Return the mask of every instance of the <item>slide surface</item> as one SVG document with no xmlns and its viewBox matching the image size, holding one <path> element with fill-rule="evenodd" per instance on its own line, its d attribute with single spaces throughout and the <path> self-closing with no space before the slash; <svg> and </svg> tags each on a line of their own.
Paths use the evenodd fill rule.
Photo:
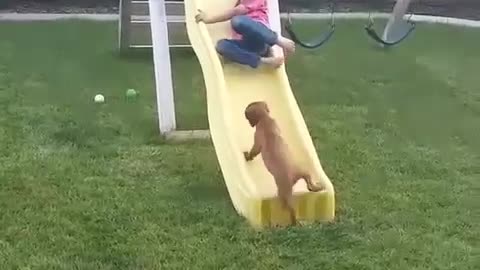
<svg viewBox="0 0 480 270">
<path fill-rule="evenodd" d="M 288 212 L 281 207 L 277 195 L 277 189 L 273 178 L 266 169 L 260 155 L 252 162 L 245 162 L 243 152 L 249 150 L 253 143 L 254 130 L 248 123 L 244 116 L 244 109 L 250 102 L 261 100 L 268 102 L 272 115 L 279 124 L 283 135 L 292 150 L 294 158 L 310 172 L 315 182 L 322 185 L 327 189 L 316 193 L 309 192 L 304 181 L 300 180 L 294 187 L 295 206 L 298 218 L 301 222 L 330 221 L 334 219 L 335 210 L 334 187 L 322 168 L 306 125 L 292 92 L 284 67 L 275 70 L 263 67 L 256 69 L 231 63 L 224 63 L 215 50 L 215 43 L 221 38 L 230 38 L 231 30 L 229 22 L 207 25 L 202 22 L 197 24 L 194 19 L 198 9 L 210 13 L 219 12 L 233 6 L 237 0 L 185 0 L 186 19 L 189 38 L 202 68 L 207 94 L 209 128 L 217 156 L 231 200 L 238 213 L 246 218 L 252 226 L 259 228 L 268 226 L 289 225 Z"/>
</svg>

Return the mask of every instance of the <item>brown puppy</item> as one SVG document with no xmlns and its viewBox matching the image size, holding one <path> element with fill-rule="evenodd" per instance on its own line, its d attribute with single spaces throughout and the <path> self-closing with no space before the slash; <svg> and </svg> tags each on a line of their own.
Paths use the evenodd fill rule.
<svg viewBox="0 0 480 270">
<path fill-rule="evenodd" d="M 322 190 L 323 188 L 317 186 L 312 182 L 310 174 L 301 170 L 293 161 L 288 146 L 282 137 L 278 126 L 275 120 L 270 116 L 268 107 L 266 103 L 262 101 L 258 101 L 249 104 L 245 110 L 245 116 L 251 126 L 256 128 L 254 138 L 254 144 L 249 152 L 243 152 L 247 161 L 253 160 L 257 155 L 261 153 L 265 165 L 267 169 L 274 177 L 278 191 L 278 195 L 284 208 L 289 211 L 292 224 L 296 224 L 296 218 L 295 211 L 293 207 L 293 197 L 292 193 L 293 187 L 298 180 L 302 178 L 306 181 L 308 190 L 315 192 Z"/>
</svg>

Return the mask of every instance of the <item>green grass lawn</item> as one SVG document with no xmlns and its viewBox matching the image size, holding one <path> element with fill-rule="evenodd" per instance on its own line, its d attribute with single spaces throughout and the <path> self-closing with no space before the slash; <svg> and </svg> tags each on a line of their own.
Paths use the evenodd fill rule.
<svg viewBox="0 0 480 270">
<path fill-rule="evenodd" d="M 416 33 L 401 46 L 387 52 L 375 48 L 363 33 L 363 22 L 340 23 L 332 41 L 318 51 L 299 50 L 288 62 L 289 77 L 323 164 L 336 189 L 337 215 L 335 223 L 256 232 L 233 210 L 211 143 L 167 144 L 158 137 L 152 65 L 150 55 L 119 58 L 116 52 L 116 24 L 83 22 L 0 24 L 0 269 L 390 269 L 478 269 L 479 222 L 477 213 L 480 170 L 480 67 L 478 46 L 480 39 L 478 30 L 421 24 Z M 207 128 L 204 86 L 201 72 L 193 53 L 177 52 L 173 55 L 179 128 Z M 127 88 L 139 89 L 141 96 L 136 102 L 126 102 L 124 95 Z M 104 93 L 107 103 L 99 107 L 91 101 L 96 93 Z"/>
</svg>

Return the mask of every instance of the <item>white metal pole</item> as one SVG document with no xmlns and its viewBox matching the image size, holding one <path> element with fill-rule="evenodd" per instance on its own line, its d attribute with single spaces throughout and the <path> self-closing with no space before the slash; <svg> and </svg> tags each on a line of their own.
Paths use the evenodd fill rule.
<svg viewBox="0 0 480 270">
<path fill-rule="evenodd" d="M 399 20 L 403 19 L 403 17 L 406 13 L 410 4 L 411 0 L 397 0 L 397 1 L 393 9 L 392 13 L 386 26 L 383 35 L 383 40 L 387 40 L 391 27 Z"/>
<path fill-rule="evenodd" d="M 269 21 L 271 29 L 276 32 L 281 33 L 281 27 L 280 18 L 279 5 L 278 0 L 268 0 L 267 5 L 268 3 L 269 17 Z"/>
<path fill-rule="evenodd" d="M 268 0 L 267 5 L 268 5 L 269 17 L 269 23 L 272 30 L 276 32 L 280 35 L 282 34 L 281 27 L 280 13 L 279 6 L 279 0 Z M 283 51 L 280 47 L 276 46 L 274 48 L 274 54 L 278 54 L 283 55 Z"/>
<path fill-rule="evenodd" d="M 163 134 L 175 130 L 176 126 L 175 111 L 172 74 L 168 35 L 167 19 L 165 1 L 163 0 L 149 0 L 149 4 L 153 50 L 154 65 L 156 92 L 159 127 L 161 133 Z"/>
</svg>

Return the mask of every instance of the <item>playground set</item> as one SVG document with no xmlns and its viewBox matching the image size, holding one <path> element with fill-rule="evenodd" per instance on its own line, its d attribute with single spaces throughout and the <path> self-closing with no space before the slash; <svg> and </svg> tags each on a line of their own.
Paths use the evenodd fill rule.
<svg viewBox="0 0 480 270">
<path fill-rule="evenodd" d="M 248 124 L 244 117 L 244 109 L 250 102 L 262 100 L 268 103 L 273 117 L 277 120 L 286 141 L 292 146 L 293 156 L 311 174 L 314 181 L 323 186 L 324 190 L 316 193 L 308 191 L 305 183 L 301 181 L 294 186 L 295 208 L 299 220 L 307 222 L 320 221 L 328 222 L 333 220 L 335 215 L 335 204 L 334 187 L 323 169 L 299 107 L 292 92 L 284 64 L 278 69 L 259 68 L 251 69 L 240 65 L 222 64 L 215 50 L 217 40 L 230 36 L 229 22 L 210 25 L 195 22 L 195 16 L 199 9 L 213 13 L 218 12 L 234 5 L 237 0 L 208 0 L 168 1 L 163 0 L 145 1 L 121 0 L 119 28 L 119 47 L 122 52 L 142 48 L 153 48 L 159 126 L 161 134 L 174 139 L 194 136 L 211 137 L 230 197 L 237 212 L 246 218 L 252 226 L 260 228 L 268 226 L 285 225 L 289 223 L 288 212 L 282 208 L 278 199 L 276 186 L 272 176 L 268 172 L 260 159 L 247 163 L 242 155 L 252 144 L 254 130 Z M 193 49 L 201 66 L 206 87 L 208 113 L 209 131 L 176 131 L 174 100 L 170 53 L 172 48 L 183 49 Z M 405 39 L 416 27 L 409 19 L 406 23 L 403 19 L 411 0 L 398 0 L 388 22 L 382 37 L 376 33 L 372 19 L 365 28 L 366 34 L 384 47 L 396 45 Z M 318 48 L 324 44 L 334 35 L 335 29 L 334 5 L 331 5 L 331 19 L 329 27 L 323 34 L 309 41 L 301 40 L 295 32 L 292 16 L 288 14 L 287 20 L 281 21 L 278 0 L 268 0 L 270 27 L 277 32 L 282 32 L 282 28 L 299 45 L 308 49 Z M 274 55 L 283 53 L 281 49 L 274 46 Z"/>
</svg>

